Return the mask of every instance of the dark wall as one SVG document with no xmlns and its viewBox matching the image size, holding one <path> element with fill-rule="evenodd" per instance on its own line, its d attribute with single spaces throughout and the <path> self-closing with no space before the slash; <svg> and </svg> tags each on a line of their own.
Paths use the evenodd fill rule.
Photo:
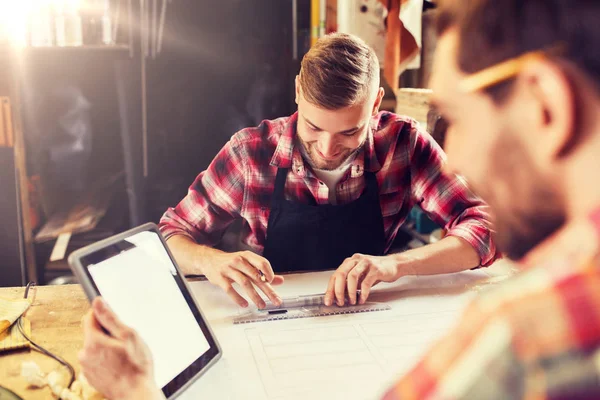
<svg viewBox="0 0 600 400">
<path fill-rule="evenodd" d="M 148 184 L 150 206 L 154 221 L 168 205 L 173 205 L 186 194 L 187 188 L 199 172 L 205 169 L 224 143 L 238 130 L 244 127 L 257 125 L 262 119 L 288 115 L 294 112 L 293 85 L 299 62 L 292 60 L 292 0 L 259 0 L 197 1 L 189 0 L 175 2 L 168 7 L 162 53 L 154 60 L 148 60 L 148 77 L 150 178 Z"/>
</svg>

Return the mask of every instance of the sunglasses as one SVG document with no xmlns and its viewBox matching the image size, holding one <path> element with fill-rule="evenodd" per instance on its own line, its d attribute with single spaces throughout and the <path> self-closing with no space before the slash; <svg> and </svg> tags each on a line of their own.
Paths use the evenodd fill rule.
<svg viewBox="0 0 600 400">
<path fill-rule="evenodd" d="M 517 76 L 523 69 L 528 64 L 534 61 L 546 60 L 552 57 L 560 55 L 565 52 L 566 46 L 563 42 L 544 50 L 532 51 L 515 58 L 510 59 L 484 69 L 466 77 L 459 84 L 459 89 L 465 93 L 472 93 L 483 90 Z"/>
</svg>

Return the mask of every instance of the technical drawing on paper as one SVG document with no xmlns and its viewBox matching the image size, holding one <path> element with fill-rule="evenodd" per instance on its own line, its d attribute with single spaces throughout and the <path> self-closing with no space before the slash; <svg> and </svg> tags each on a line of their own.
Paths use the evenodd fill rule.
<svg viewBox="0 0 600 400">
<path fill-rule="evenodd" d="M 313 399 L 356 398 L 370 398 L 386 380 L 407 370 L 435 340 L 441 336 L 456 319 L 456 310 L 428 313 L 396 315 L 389 319 L 379 319 L 339 323 L 332 322 L 302 327 L 278 329 L 258 328 L 246 330 L 246 334 L 268 398 L 279 399 L 309 398 Z"/>
</svg>

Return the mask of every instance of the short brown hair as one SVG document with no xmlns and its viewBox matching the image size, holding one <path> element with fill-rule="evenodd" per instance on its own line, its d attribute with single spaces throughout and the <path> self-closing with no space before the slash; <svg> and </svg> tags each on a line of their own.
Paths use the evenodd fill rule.
<svg viewBox="0 0 600 400">
<path fill-rule="evenodd" d="M 352 35 L 340 33 L 334 33 L 325 36 L 317 41 L 302 60 L 299 78 L 301 93 L 307 101 L 319 107 L 331 110 L 336 110 L 355 104 L 365 98 L 375 80 L 379 80 L 379 64 L 375 52 L 361 39 Z"/>
<path fill-rule="evenodd" d="M 561 58 L 574 64 L 596 83 L 596 89 L 600 88 L 600 2 L 596 0 L 441 0 L 437 22 L 437 30 L 440 35 L 452 28 L 457 27 L 459 36 L 458 53 L 458 65 L 462 71 L 470 74 L 511 58 L 516 57 L 528 52 L 548 49 L 560 44 L 566 44 L 566 49 L 561 54 Z M 490 87 L 487 91 L 495 100 L 500 101 L 509 93 L 512 80 L 502 84 Z"/>
</svg>

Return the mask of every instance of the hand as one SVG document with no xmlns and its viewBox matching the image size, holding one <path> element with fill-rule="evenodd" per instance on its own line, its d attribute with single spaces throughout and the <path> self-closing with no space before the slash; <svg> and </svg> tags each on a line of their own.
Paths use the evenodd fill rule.
<svg viewBox="0 0 600 400">
<path fill-rule="evenodd" d="M 275 305 L 281 305 L 281 299 L 273 289 L 271 284 L 276 285 L 283 283 L 284 278 L 279 275 L 275 275 L 268 260 L 256 254 L 249 251 L 241 251 L 243 252 L 229 253 L 221 252 L 215 253 L 208 258 L 205 258 L 203 272 L 207 279 L 212 283 L 220 287 L 241 307 L 248 307 L 248 302 L 232 287 L 234 282 L 238 284 L 259 308 L 264 308 L 266 304 L 262 297 L 258 293 L 254 287 L 258 287 Z M 263 274 L 265 281 L 263 281 L 260 272 Z"/>
<path fill-rule="evenodd" d="M 155 385 L 153 363 L 151 354 L 147 346 L 135 331 L 122 323 L 114 313 L 101 298 L 97 296 L 92 303 L 92 308 L 84 318 L 83 324 L 84 336 L 84 349 L 78 354 L 83 373 L 91 385 L 109 399 L 133 399 L 137 398 L 154 399 L 164 399 L 162 391 Z M 103 331 L 103 327 L 110 335 Z"/>
<path fill-rule="evenodd" d="M 344 306 L 347 297 L 352 305 L 365 303 L 370 293 L 371 287 L 380 282 L 393 282 L 398 279 L 398 262 L 394 257 L 388 256 L 372 256 L 360 254 L 355 254 L 351 257 L 346 259 L 330 278 L 325 296 L 325 305 L 330 306 L 336 301 L 339 306 Z M 361 291 L 360 298 L 357 300 L 357 289 Z"/>
</svg>

